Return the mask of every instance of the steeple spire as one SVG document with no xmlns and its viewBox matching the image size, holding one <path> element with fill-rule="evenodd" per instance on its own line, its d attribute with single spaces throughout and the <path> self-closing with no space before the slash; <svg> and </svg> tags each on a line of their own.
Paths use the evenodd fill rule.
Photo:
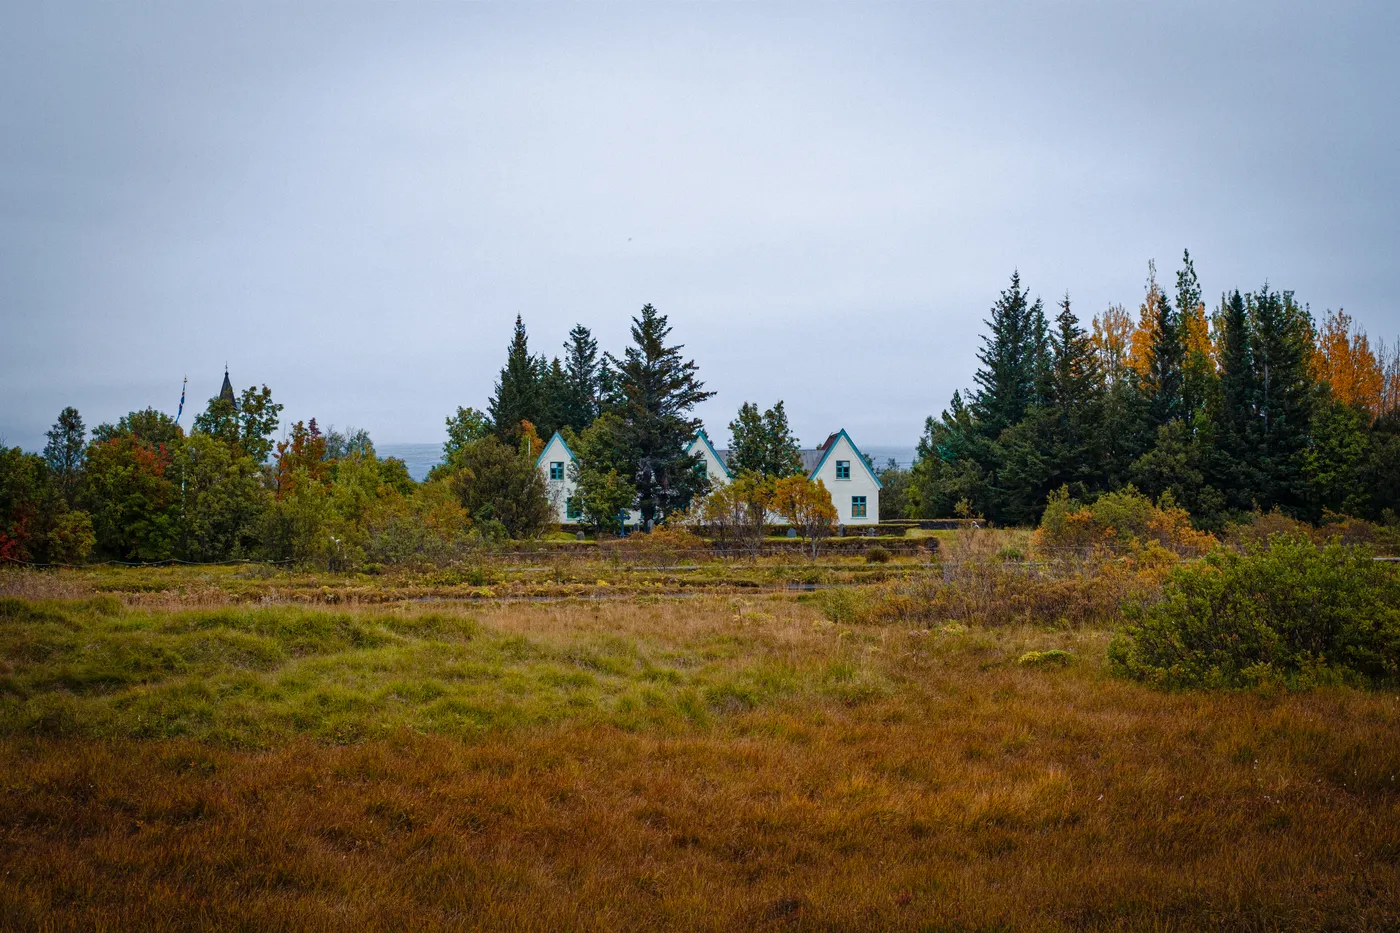
<svg viewBox="0 0 1400 933">
<path fill-rule="evenodd" d="M 226 363 L 224 378 L 219 395 L 220 400 L 226 400 L 236 405 L 236 399 L 229 375 Z"/>
</svg>

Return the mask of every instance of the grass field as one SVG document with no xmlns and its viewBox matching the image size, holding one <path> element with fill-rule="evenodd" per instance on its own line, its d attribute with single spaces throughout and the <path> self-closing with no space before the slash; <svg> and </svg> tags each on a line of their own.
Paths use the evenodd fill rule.
<svg viewBox="0 0 1400 933">
<path fill-rule="evenodd" d="M 788 573 L 759 566 L 707 573 L 713 585 L 695 590 L 627 570 L 588 588 L 622 590 L 626 598 L 417 603 L 403 592 L 452 585 L 401 579 L 371 600 L 349 594 L 384 581 L 222 571 L 97 571 L 0 579 L 0 712 L 0 929 L 418 930 L 425 929 L 1397 930 L 1400 919 L 1400 691 L 1332 688 L 1301 693 L 1164 693 L 1113 677 L 1104 666 L 1107 631 L 1065 628 L 832 624 L 818 593 L 746 592 L 756 574 L 775 584 Z M 818 572 L 859 585 L 865 566 L 835 561 Z M 882 573 L 920 573 L 915 562 Z"/>
</svg>

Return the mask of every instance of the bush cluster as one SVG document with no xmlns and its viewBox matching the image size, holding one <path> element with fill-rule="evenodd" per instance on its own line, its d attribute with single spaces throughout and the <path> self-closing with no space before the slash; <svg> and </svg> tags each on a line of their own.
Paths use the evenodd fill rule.
<svg viewBox="0 0 1400 933">
<path fill-rule="evenodd" d="M 1276 535 L 1265 546 L 1251 545 L 1242 553 L 1219 548 L 1200 562 L 1179 565 L 1169 571 L 1159 596 L 1131 601 L 1126 607 L 1127 625 L 1110 645 L 1110 660 L 1119 673 L 1165 687 L 1244 687 L 1272 683 L 1301 687 L 1334 682 L 1372 683 L 1394 681 L 1400 674 L 1400 576 L 1388 565 L 1373 560 L 1370 548 L 1333 541 L 1322 546 L 1302 536 Z"/>
</svg>

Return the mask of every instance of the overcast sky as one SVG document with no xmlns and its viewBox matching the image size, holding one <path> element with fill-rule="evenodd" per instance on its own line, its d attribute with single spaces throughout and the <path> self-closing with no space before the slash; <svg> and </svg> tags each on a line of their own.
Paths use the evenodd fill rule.
<svg viewBox="0 0 1400 933">
<path fill-rule="evenodd" d="M 1048 305 L 1067 290 L 1083 320 L 1114 302 L 1137 308 L 1150 258 L 1169 284 L 1188 246 L 1212 305 L 1224 288 L 1291 288 L 1317 312 L 1344 306 L 1377 338 L 1399 334 L 1400 208 L 1400 3 L 1258 3 L 593 4 L 4 4 L 0 35 L 0 439 L 36 450 L 61 407 L 75 404 L 90 426 L 151 405 L 174 414 L 183 376 L 191 380 L 184 426 L 218 388 L 227 361 L 235 386 L 268 383 L 290 419 L 366 427 L 378 442 L 438 441 L 456 405 L 486 406 L 517 312 L 525 318 L 534 350 L 555 353 L 576 321 L 620 353 L 631 317 L 647 301 L 666 313 L 715 397 L 700 410 L 718 443 L 740 402 L 783 400 L 806 445 L 843 426 L 863 445 L 914 444 L 924 420 L 971 380 L 982 319 L 1015 267 Z"/>
</svg>

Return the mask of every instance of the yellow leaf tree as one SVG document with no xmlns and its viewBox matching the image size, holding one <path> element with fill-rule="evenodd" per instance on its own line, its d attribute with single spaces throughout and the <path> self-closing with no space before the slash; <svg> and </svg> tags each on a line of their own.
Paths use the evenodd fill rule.
<svg viewBox="0 0 1400 933">
<path fill-rule="evenodd" d="M 838 513 L 822 480 L 813 481 L 802 475 L 796 475 L 777 480 L 774 486 L 772 501 L 773 511 L 784 519 L 799 535 L 810 550 L 811 558 L 816 559 L 821 541 L 832 534 L 836 528 Z"/>
<path fill-rule="evenodd" d="M 1102 314 L 1094 316 L 1092 323 L 1092 344 L 1099 358 L 1106 381 L 1109 385 L 1114 385 L 1126 378 L 1129 371 L 1129 359 L 1133 329 L 1133 323 L 1130 315 L 1122 305 L 1115 304 L 1106 309 Z"/>
<path fill-rule="evenodd" d="M 1164 298 L 1164 294 L 1156 280 L 1155 261 L 1149 260 L 1149 273 L 1144 300 L 1139 310 L 1139 319 L 1131 335 L 1128 363 L 1130 368 L 1140 376 L 1147 376 L 1151 370 L 1152 360 L 1152 351 L 1157 335 L 1156 331 L 1160 306 Z"/>
<path fill-rule="evenodd" d="M 1316 377 L 1329 383 L 1335 398 L 1347 404 L 1364 408 L 1374 416 L 1381 414 L 1385 383 L 1383 368 L 1370 347 L 1368 338 L 1363 330 L 1357 328 L 1351 316 L 1340 310 L 1327 313 L 1313 357 L 1313 369 Z"/>
</svg>

